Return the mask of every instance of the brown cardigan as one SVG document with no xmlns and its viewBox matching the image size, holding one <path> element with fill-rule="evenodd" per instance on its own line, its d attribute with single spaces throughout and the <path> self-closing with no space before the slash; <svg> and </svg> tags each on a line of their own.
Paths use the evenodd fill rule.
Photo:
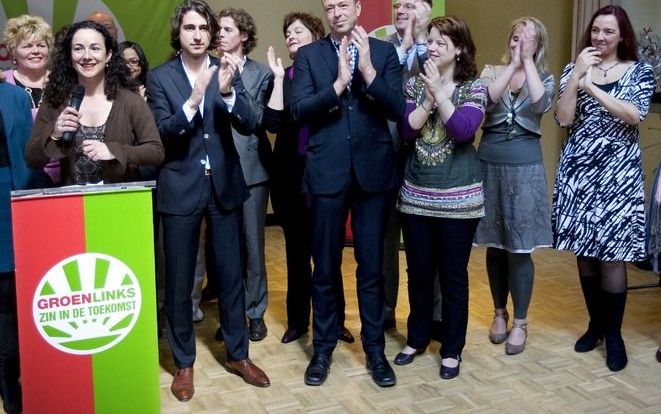
<svg viewBox="0 0 661 414">
<path fill-rule="evenodd" d="M 119 89 L 106 123 L 104 142 L 116 159 L 104 162 L 103 182 L 119 182 L 139 179 L 138 165 L 160 165 L 164 158 L 164 149 L 152 114 L 146 102 L 137 94 L 124 89 Z M 73 144 L 50 139 L 57 118 L 64 108 L 54 108 L 44 105 L 38 111 L 30 139 L 26 145 L 26 162 L 33 168 L 41 168 L 51 159 L 61 159 L 61 172 L 63 184 L 71 184 L 71 172 L 73 165 Z"/>
</svg>

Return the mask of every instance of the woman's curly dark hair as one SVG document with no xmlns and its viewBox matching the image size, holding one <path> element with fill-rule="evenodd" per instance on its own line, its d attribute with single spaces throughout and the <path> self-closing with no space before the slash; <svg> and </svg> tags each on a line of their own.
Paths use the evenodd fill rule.
<svg viewBox="0 0 661 414">
<path fill-rule="evenodd" d="M 239 8 L 240 9 L 232 8 L 224 8 L 217 15 L 219 23 L 221 18 L 226 17 L 232 18 L 240 34 L 244 34 L 248 37 L 243 43 L 243 52 L 246 56 L 257 46 L 257 29 L 253 18 L 246 10 Z"/>
<path fill-rule="evenodd" d="M 54 108 L 58 108 L 66 103 L 74 87 L 78 82 L 78 75 L 73 66 L 71 57 L 72 41 L 74 34 L 81 29 L 89 29 L 94 30 L 102 34 L 107 52 L 112 54 L 106 65 L 104 73 L 105 81 L 104 93 L 109 100 L 114 100 L 117 94 L 117 90 L 122 87 L 135 91 L 137 90 L 137 83 L 130 78 L 129 70 L 123 60 L 120 53 L 116 53 L 117 49 L 117 43 L 104 26 L 90 21 L 82 21 L 73 24 L 62 38 L 61 43 L 57 44 L 55 54 L 51 60 L 49 66 L 50 73 L 44 92 L 44 102 Z"/>
<path fill-rule="evenodd" d="M 476 48 L 467 24 L 462 18 L 449 16 L 437 17 L 432 19 L 428 26 L 428 31 L 435 27 L 441 35 L 445 35 L 451 40 L 455 47 L 461 50 L 461 53 L 457 56 L 456 60 L 454 78 L 455 82 L 462 83 L 474 78 L 477 76 L 477 68 L 475 60 L 476 52 Z"/>
</svg>

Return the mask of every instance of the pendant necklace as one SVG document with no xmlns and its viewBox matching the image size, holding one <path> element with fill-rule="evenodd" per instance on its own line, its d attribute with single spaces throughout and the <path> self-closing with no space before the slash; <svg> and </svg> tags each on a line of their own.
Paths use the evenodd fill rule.
<svg viewBox="0 0 661 414">
<path fill-rule="evenodd" d="M 14 78 L 18 80 L 22 85 L 24 90 L 28 96 L 31 102 L 32 108 L 34 109 L 39 108 L 43 100 L 43 88 L 39 88 L 37 89 L 42 89 L 42 92 L 39 98 L 39 102 L 37 103 L 34 98 L 33 92 L 34 92 L 32 88 L 28 86 L 26 82 L 22 81 L 18 76 L 18 72 L 14 70 Z M 23 77 L 22 75 L 19 77 Z"/>
<path fill-rule="evenodd" d="M 621 62 L 617 61 L 615 63 L 605 69 L 597 65 L 598 66 L 594 66 L 601 71 L 602 71 L 603 75 L 604 78 L 608 77 L 607 76 L 608 71 L 612 69 L 620 63 Z"/>
</svg>

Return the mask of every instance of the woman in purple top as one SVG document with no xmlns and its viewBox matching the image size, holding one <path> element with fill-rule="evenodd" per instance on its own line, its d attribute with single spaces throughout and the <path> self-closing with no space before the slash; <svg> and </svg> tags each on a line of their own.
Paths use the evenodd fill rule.
<svg viewBox="0 0 661 414">
<path fill-rule="evenodd" d="M 287 329 L 282 338 L 282 343 L 289 343 L 299 338 L 307 332 L 310 320 L 311 280 L 312 274 L 311 259 L 312 231 L 311 214 L 306 195 L 301 192 L 308 131 L 307 127 L 294 122 L 289 112 L 293 66 L 284 69 L 280 58 L 276 59 L 273 48 L 269 46 L 268 55 L 269 64 L 274 74 L 274 87 L 264 114 L 264 125 L 268 130 L 278 134 L 274 146 L 271 180 L 271 197 L 274 213 L 284 230 L 287 266 Z M 290 58 L 294 59 L 299 48 L 319 39 L 325 35 L 323 23 L 320 19 L 307 13 L 293 12 L 285 16 L 283 24 L 283 32 Z M 337 297 L 338 317 L 338 339 L 348 342 L 353 342 L 354 338 L 344 326 L 344 313 L 345 303 L 343 294 Z M 339 286 L 338 291 L 342 290 L 342 275 L 338 273 L 337 282 Z"/>
<path fill-rule="evenodd" d="M 453 17 L 439 17 L 432 20 L 428 39 L 428 59 L 424 66 L 424 72 L 408 81 L 405 91 L 407 99 L 407 110 L 402 127 L 402 138 L 416 138 L 405 167 L 403 183 L 399 193 L 397 208 L 402 214 L 402 226 L 408 267 L 410 312 L 407 323 L 408 330 L 407 345 L 395 358 L 395 364 L 404 365 L 412 362 L 416 354 L 423 353 L 430 341 L 434 288 L 434 277 L 439 277 L 442 297 L 442 336 L 440 377 L 449 380 L 458 375 L 462 352 L 465 342 L 468 317 L 468 277 L 467 268 L 474 234 L 479 220 L 484 214 L 481 171 L 473 141 L 475 133 L 484 117 L 486 101 L 486 88 L 476 79 L 475 48 L 466 21 Z"/>
</svg>

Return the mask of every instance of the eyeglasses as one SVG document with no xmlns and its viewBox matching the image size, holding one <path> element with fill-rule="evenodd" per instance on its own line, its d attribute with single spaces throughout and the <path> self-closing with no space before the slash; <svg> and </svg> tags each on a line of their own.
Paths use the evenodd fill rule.
<svg viewBox="0 0 661 414">
<path fill-rule="evenodd" d="M 411 3 L 396 3 L 392 6 L 394 11 L 395 10 L 396 10 L 400 8 L 400 7 L 404 7 L 406 9 L 404 10 L 411 11 L 416 9 L 416 8 L 415 4 Z"/>
<path fill-rule="evenodd" d="M 132 59 L 127 59 L 123 61 L 128 65 L 135 66 L 141 66 L 141 63 L 139 59 L 135 58 L 130 58 Z"/>
</svg>

